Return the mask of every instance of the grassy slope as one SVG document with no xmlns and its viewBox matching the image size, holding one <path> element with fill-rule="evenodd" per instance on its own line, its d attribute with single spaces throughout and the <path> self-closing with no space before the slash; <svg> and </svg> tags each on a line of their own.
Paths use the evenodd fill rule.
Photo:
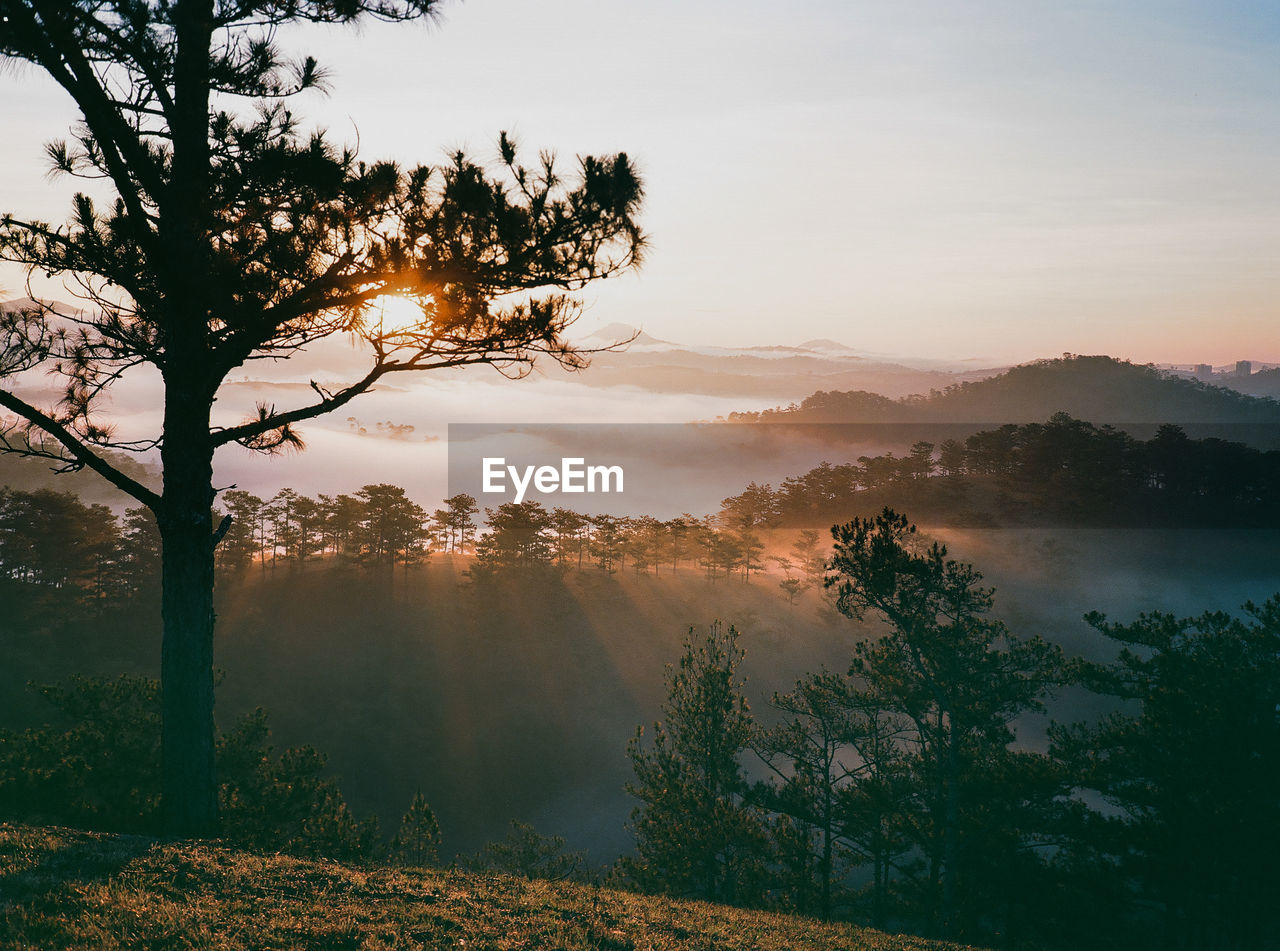
<svg viewBox="0 0 1280 951">
<path fill-rule="evenodd" d="M 144 838 L 0 825 L 0 947 L 18 949 L 86 948 L 324 949 L 519 948 L 610 949 L 778 949 L 940 949 L 958 946 L 840 925 L 694 902 L 675 902 L 586 886 L 437 870 L 366 869 L 276 855 L 258 856 L 204 844 L 162 844 Z"/>
</svg>

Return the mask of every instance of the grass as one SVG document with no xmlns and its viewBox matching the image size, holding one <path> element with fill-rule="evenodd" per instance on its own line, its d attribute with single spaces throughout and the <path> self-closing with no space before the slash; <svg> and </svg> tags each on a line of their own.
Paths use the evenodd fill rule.
<svg viewBox="0 0 1280 951">
<path fill-rule="evenodd" d="M 145 838 L 0 824 L 0 949 L 254 949 L 407 949 L 592 949 L 596 951 L 808 951 L 945 951 L 959 946 L 843 925 L 826 925 L 807 919 L 694 902 L 673 901 L 595 887 L 435 869 L 364 868 L 279 855 L 248 854 L 212 843 L 162 842 Z"/>
</svg>

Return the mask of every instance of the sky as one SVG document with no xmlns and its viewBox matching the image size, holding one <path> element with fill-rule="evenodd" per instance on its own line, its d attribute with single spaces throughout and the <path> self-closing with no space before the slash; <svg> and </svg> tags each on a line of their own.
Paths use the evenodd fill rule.
<svg viewBox="0 0 1280 951">
<path fill-rule="evenodd" d="M 1239 2 L 827 2 L 623 2 L 619 0 L 447 1 L 435 24 L 371 24 L 359 30 L 314 27 L 281 33 L 282 46 L 315 54 L 330 71 L 330 91 L 298 100 L 295 111 L 370 158 L 435 163 L 457 148 L 490 159 L 500 130 L 509 130 L 530 152 L 553 147 L 567 163 L 576 155 L 626 151 L 645 175 L 649 259 L 641 272 L 588 289 L 582 333 L 618 320 L 684 343 L 734 345 L 794 344 L 820 336 L 878 354 L 1013 362 L 1068 352 L 1105 353 L 1142 362 L 1280 361 L 1280 6 Z M 0 70 L 0 209 L 57 220 L 64 218 L 71 184 L 47 178 L 41 147 L 75 118 L 65 97 L 29 67 Z M 22 276 L 0 268 L 0 287 L 19 296 Z"/>
</svg>

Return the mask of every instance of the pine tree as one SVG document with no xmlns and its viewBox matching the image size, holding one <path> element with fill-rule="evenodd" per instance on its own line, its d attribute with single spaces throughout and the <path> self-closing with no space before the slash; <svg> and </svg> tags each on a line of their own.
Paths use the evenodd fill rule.
<svg viewBox="0 0 1280 951">
<path fill-rule="evenodd" d="M 412 799 L 408 810 L 401 819 L 400 826 L 392 842 L 391 851 L 394 859 L 403 864 L 416 867 L 433 865 L 438 862 L 441 839 L 439 824 L 423 793 L 419 790 Z"/>
<path fill-rule="evenodd" d="M 992 808 L 984 777 L 999 769 L 1012 769 L 1012 721 L 1024 712 L 1041 709 L 1044 692 L 1062 677 L 1062 651 L 1037 638 L 1015 639 L 999 621 L 989 617 L 994 592 L 979 585 L 982 575 L 971 566 L 948 558 L 946 548 L 936 542 L 926 548 L 905 517 L 887 508 L 873 519 L 857 519 L 832 529 L 835 544 L 827 586 L 838 591 L 838 610 L 856 620 L 872 617 L 888 622 L 882 639 L 857 643 L 850 671 L 865 694 L 889 714 L 911 722 L 919 805 L 918 842 L 928 864 L 921 886 L 927 914 L 935 930 L 950 936 L 963 931 L 962 910 L 972 923 L 984 908 L 961 908 L 962 877 L 969 871 L 981 878 L 973 864 L 982 851 L 965 845 L 1008 830 L 983 827 L 982 816 Z M 1017 799 L 1018 792 L 1007 788 L 999 794 Z"/>
<path fill-rule="evenodd" d="M 663 719 L 654 724 L 652 741 L 645 745 L 642 727 L 627 747 L 636 777 L 626 790 L 642 802 L 631 814 L 630 826 L 636 838 L 637 855 L 623 860 L 622 872 L 644 890 L 722 902 L 750 904 L 760 900 L 764 885 L 764 825 L 760 814 L 744 800 L 749 788 L 738 759 L 751 739 L 752 721 L 738 669 L 743 657 L 735 629 L 715 622 L 700 641 L 691 627 L 678 667 L 667 666 L 668 699 L 663 706 Z"/>
<path fill-rule="evenodd" d="M 583 880 L 586 876 L 586 860 L 584 852 L 566 851 L 564 837 L 539 834 L 530 824 L 512 820 L 504 839 L 488 843 L 464 864 L 477 871 L 495 871 L 524 878 L 557 881 L 572 879 Z"/>
<path fill-rule="evenodd" d="M 638 264 L 644 240 L 635 220 L 643 191 L 627 156 L 583 157 L 570 177 L 545 153 L 535 167 L 524 166 L 510 137 L 500 134 L 496 173 L 458 153 L 437 168 L 361 159 L 300 120 L 290 98 L 321 85 L 325 72 L 311 56 L 288 57 L 277 40 L 289 26 L 413 19 L 436 14 L 438 0 L 323 0 L 216 2 L 212 0 L 0 0 L 0 57 L 41 70 L 65 91 L 81 114 L 69 137 L 44 149 L 56 173 L 98 181 L 106 201 L 75 194 L 64 226 L 6 213 L 0 219 L 0 257 L 80 289 L 85 309 L 64 316 L 43 305 L 0 316 L 0 406 L 20 422 L 0 427 L 0 449 L 51 459 L 64 469 L 89 468 L 154 512 L 163 542 L 161 657 L 166 826 L 174 835 L 211 835 L 217 826 L 213 701 L 214 551 L 229 525 L 212 522 L 214 453 L 233 444 L 264 453 L 302 445 L 296 425 L 345 406 L 388 375 L 489 363 L 520 376 L 538 353 L 577 368 L 585 358 L 561 337 L 579 311 L 572 292 Z M 234 406 L 224 382 L 249 359 L 283 359 L 319 340 L 344 332 L 364 342 L 370 359 L 362 375 L 328 386 L 318 383 L 294 406 L 246 405 L 241 423 L 213 419 L 213 405 Z M 162 424 L 145 440 L 121 440 L 101 412 L 115 383 L 146 364 L 164 386 Z M 108 450 L 158 448 L 163 469 L 159 487 L 144 484 Z M 422 314 L 415 326 L 386 329 L 375 319 L 381 296 L 407 297 Z M 30 403 L 26 381 L 49 371 L 61 376 L 54 400 Z"/>
<path fill-rule="evenodd" d="M 817 911 L 825 922 L 832 919 L 835 889 L 841 877 L 842 856 L 846 850 L 839 841 L 843 819 L 840 791 L 851 780 L 851 768 L 841 756 L 854 737 L 858 727 L 851 700 L 852 687 L 844 677 L 824 671 L 797 682 L 791 694 L 774 694 L 770 705 L 783 714 L 783 719 L 771 728 L 759 732 L 754 744 L 756 751 L 775 773 L 775 783 L 763 787 L 760 798 L 773 810 L 793 820 L 795 825 L 809 834 L 803 839 L 815 847 L 811 872 L 817 883 Z"/>
<path fill-rule="evenodd" d="M 1073 783 L 1102 797 L 1110 806 L 1109 815 L 1091 814 L 1073 847 L 1086 860 L 1085 874 L 1096 879 L 1099 869 L 1116 868 L 1141 930 L 1161 948 L 1254 950 L 1274 947 L 1280 924 L 1275 897 L 1275 865 L 1280 843 L 1280 599 L 1278 594 L 1261 605 L 1245 604 L 1241 618 L 1217 611 L 1189 619 L 1155 611 L 1127 624 L 1109 622 L 1099 613 L 1086 618 L 1093 627 L 1124 647 L 1111 664 L 1080 663 L 1081 679 L 1094 691 L 1130 702 L 1098 722 L 1051 729 L 1054 752 L 1072 767 Z M 1153 914 L 1164 920 L 1153 928 Z"/>
</svg>

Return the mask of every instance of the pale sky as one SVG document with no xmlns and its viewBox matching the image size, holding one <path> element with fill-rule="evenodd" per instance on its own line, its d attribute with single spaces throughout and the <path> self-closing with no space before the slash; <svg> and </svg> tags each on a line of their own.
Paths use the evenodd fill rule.
<svg viewBox="0 0 1280 951">
<path fill-rule="evenodd" d="M 369 25 L 361 31 L 316 28 L 282 35 L 283 46 L 314 52 L 331 71 L 331 94 L 299 101 L 295 110 L 360 148 L 363 157 L 435 162 L 457 146 L 490 157 L 499 130 L 511 130 L 530 151 L 553 147 L 564 157 L 625 149 L 647 177 L 645 222 L 653 248 L 643 271 L 589 291 L 581 331 L 624 320 L 660 337 L 701 344 L 793 344 L 819 336 L 878 353 L 1009 362 L 1073 352 L 1106 353 L 1143 362 L 1280 361 L 1280 6 L 1267 2 L 828 2 L 552 0 L 447 2 L 439 25 Z M 45 177 L 41 144 L 62 134 L 72 114 L 65 98 L 32 70 L 0 71 L 0 210 L 63 219 L 71 185 Z M 21 293 L 20 274 L 0 268 L 4 297 Z"/>
</svg>

